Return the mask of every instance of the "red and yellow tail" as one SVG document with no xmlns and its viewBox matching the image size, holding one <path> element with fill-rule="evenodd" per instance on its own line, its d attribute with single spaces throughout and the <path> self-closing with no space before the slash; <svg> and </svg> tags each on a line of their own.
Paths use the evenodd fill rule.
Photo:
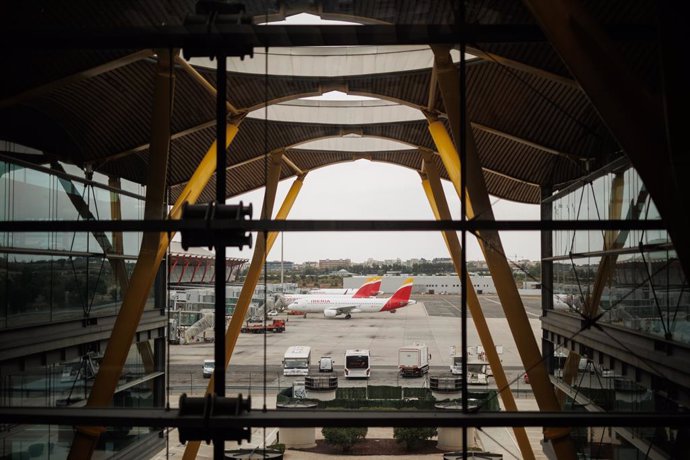
<svg viewBox="0 0 690 460">
<path fill-rule="evenodd" d="M 381 311 L 388 311 L 393 310 L 404 307 L 410 303 L 410 297 L 413 285 L 413 278 L 407 278 L 403 283 L 399 289 L 391 296 L 382 308 Z"/>
<path fill-rule="evenodd" d="M 380 290 L 381 282 L 381 277 L 375 276 L 366 279 L 364 283 L 353 296 L 353 298 L 362 298 L 376 296 Z"/>
</svg>

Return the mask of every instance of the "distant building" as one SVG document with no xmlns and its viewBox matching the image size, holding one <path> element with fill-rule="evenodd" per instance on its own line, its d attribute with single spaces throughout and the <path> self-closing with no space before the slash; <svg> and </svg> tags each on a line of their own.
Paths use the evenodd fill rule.
<svg viewBox="0 0 690 460">
<path fill-rule="evenodd" d="M 414 277 L 413 293 L 433 293 L 460 294 L 461 290 L 460 280 L 458 276 L 446 275 L 431 276 L 419 275 Z M 391 294 L 398 288 L 409 275 L 400 274 L 389 272 L 383 277 L 382 282 L 381 289 L 384 293 Z M 473 287 L 478 294 L 495 294 L 496 290 L 491 276 L 473 276 L 471 278 Z M 366 278 L 365 276 L 355 276 L 343 279 L 343 288 L 355 288 L 360 286 Z"/>
<path fill-rule="evenodd" d="M 432 261 L 432 263 L 437 264 L 452 264 L 453 262 L 451 258 L 434 258 Z"/>
<path fill-rule="evenodd" d="M 350 259 L 321 259 L 318 264 L 318 268 L 324 270 L 322 269 L 329 270 L 337 270 L 343 268 L 347 268 L 352 265 Z"/>
<path fill-rule="evenodd" d="M 305 261 L 302 265 L 301 263 L 303 269 L 309 268 L 318 269 L 319 267 L 319 262 L 313 261 Z"/>
<path fill-rule="evenodd" d="M 284 271 L 291 271 L 295 269 L 295 264 L 291 261 L 266 261 L 266 268 L 267 272 L 279 272 L 281 269 L 281 266 Z"/>
</svg>

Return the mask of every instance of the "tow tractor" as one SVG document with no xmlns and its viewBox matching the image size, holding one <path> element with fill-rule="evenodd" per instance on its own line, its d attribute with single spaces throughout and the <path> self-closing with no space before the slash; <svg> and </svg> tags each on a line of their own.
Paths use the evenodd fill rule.
<svg viewBox="0 0 690 460">
<path fill-rule="evenodd" d="M 263 321 L 258 322 L 254 321 L 249 321 L 241 328 L 241 332 L 246 333 L 268 333 L 266 332 L 280 333 L 284 332 L 286 328 L 285 325 L 285 321 L 280 319 L 273 319 L 271 322 L 264 325 Z"/>
</svg>

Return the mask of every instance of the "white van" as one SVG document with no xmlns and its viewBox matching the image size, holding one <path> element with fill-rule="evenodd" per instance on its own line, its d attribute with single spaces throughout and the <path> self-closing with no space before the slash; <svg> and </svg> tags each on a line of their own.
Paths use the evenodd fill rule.
<svg viewBox="0 0 690 460">
<path fill-rule="evenodd" d="M 212 360 L 204 360 L 203 364 L 202 373 L 204 378 L 210 378 L 213 374 L 215 366 L 215 361 L 211 359 Z"/>
<path fill-rule="evenodd" d="M 370 353 L 368 349 L 356 349 L 352 350 L 346 350 L 344 369 L 344 376 L 347 378 L 369 378 L 371 373 L 370 363 Z"/>
</svg>

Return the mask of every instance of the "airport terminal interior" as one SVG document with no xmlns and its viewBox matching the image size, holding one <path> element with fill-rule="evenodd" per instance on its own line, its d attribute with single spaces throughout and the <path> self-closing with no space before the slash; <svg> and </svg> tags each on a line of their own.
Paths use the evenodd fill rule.
<svg viewBox="0 0 690 460">
<path fill-rule="evenodd" d="M 690 104 L 687 13 L 671 0 L 193 0 L 57 1 L 35 0 L 0 6 L 0 48 L 5 62 L 0 71 L 0 459 L 337 458 L 342 454 L 381 458 L 690 459 L 690 238 L 689 149 L 683 113 Z M 335 234 L 344 248 L 365 231 L 398 236 L 416 233 L 442 241 L 447 273 L 363 272 L 348 278 L 342 291 L 306 292 L 303 284 L 268 278 L 268 260 L 276 261 L 280 234 Z M 328 217 L 317 207 L 295 219 L 290 213 L 320 173 L 347 165 L 349 188 L 366 186 L 358 172 L 371 164 L 407 172 L 429 220 L 412 211 L 389 219 Z M 510 258 L 505 240 L 520 230 L 539 251 L 537 273 Z M 535 206 L 537 219 L 500 218 L 496 202 Z M 469 273 L 467 249 L 473 243 L 481 252 L 483 274 Z M 386 207 L 383 179 L 371 205 Z M 263 195 L 253 207 L 240 199 L 257 189 Z M 331 261 L 324 273 L 344 268 Z"/>
</svg>

